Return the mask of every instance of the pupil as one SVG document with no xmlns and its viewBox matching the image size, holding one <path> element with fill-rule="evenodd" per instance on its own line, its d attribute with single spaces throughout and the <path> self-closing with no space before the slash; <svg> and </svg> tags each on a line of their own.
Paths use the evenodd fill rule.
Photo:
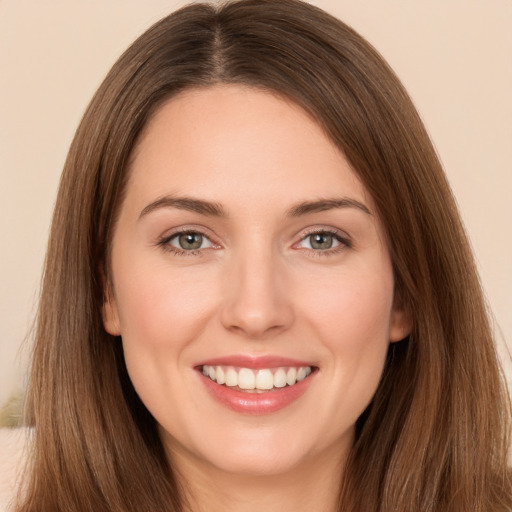
<svg viewBox="0 0 512 512">
<path fill-rule="evenodd" d="M 316 249 L 325 250 L 331 248 L 333 243 L 333 239 L 332 235 L 326 234 L 318 233 L 311 236 L 311 244 L 312 248 Z"/>
<path fill-rule="evenodd" d="M 202 235 L 195 233 L 186 233 L 179 236 L 179 243 L 182 249 L 188 250 L 192 250 L 199 249 L 202 244 Z"/>
</svg>

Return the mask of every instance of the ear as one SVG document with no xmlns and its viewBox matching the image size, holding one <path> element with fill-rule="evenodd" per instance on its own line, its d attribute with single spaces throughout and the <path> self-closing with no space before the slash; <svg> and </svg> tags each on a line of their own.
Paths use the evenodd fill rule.
<svg viewBox="0 0 512 512">
<path fill-rule="evenodd" d="M 403 295 L 399 289 L 395 291 L 395 296 L 393 302 L 393 308 L 391 314 L 390 321 L 389 338 L 390 342 L 396 342 L 401 341 L 410 335 L 413 327 L 413 316 L 411 310 L 403 299 Z"/>
<path fill-rule="evenodd" d="M 112 285 L 106 278 L 102 267 L 99 272 L 103 290 L 103 302 L 101 310 L 103 323 L 105 330 L 110 334 L 114 336 L 119 336 L 121 332 L 118 311 Z"/>
<path fill-rule="evenodd" d="M 390 342 L 396 342 L 401 341 L 407 337 L 411 333 L 413 324 L 412 320 L 412 316 L 406 310 L 402 309 L 396 309 L 394 308 L 391 314 L 389 336 Z"/>
<path fill-rule="evenodd" d="M 114 336 L 119 336 L 121 333 L 119 318 L 116 301 L 113 293 L 109 290 L 107 290 L 104 295 L 104 301 L 102 307 L 102 315 L 104 327 L 106 331 L 110 334 Z"/>
</svg>

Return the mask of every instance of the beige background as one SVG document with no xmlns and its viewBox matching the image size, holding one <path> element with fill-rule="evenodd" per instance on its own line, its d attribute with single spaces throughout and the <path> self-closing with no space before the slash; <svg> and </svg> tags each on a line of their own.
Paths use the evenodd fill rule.
<svg viewBox="0 0 512 512">
<path fill-rule="evenodd" d="M 22 385 L 28 344 L 20 350 L 33 318 L 49 223 L 59 177 L 69 143 L 83 111 L 94 91 L 118 55 L 149 25 L 185 2 L 168 0 L 0 0 L 0 311 L 0 406 L 14 390 Z M 387 59 L 406 85 L 427 125 L 446 169 L 472 240 L 489 301 L 504 339 L 512 344 L 512 316 L 509 311 L 512 282 L 512 201 L 512 100 L 512 0 L 318 0 L 314 2 L 349 23 L 372 42 Z"/>
</svg>

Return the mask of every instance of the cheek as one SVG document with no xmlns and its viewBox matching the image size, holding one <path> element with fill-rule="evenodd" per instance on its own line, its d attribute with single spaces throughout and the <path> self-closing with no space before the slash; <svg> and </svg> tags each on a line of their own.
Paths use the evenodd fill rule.
<svg viewBox="0 0 512 512">
<path fill-rule="evenodd" d="M 195 272 L 172 272 L 164 266 L 153 265 L 141 268 L 133 267 L 129 271 L 130 278 L 116 286 L 116 297 L 123 339 L 128 342 L 132 341 L 144 346 L 164 349 L 187 343 L 201 327 L 199 320 L 208 317 L 214 296 L 208 282 Z"/>
<path fill-rule="evenodd" d="M 136 266 L 131 259 L 130 265 L 122 275 L 131 277 L 116 282 L 116 299 L 120 323 L 123 348 L 128 373 L 137 392 L 144 403 L 155 417 L 160 418 L 169 408 L 169 403 L 182 403 L 186 394 L 186 383 L 174 377 L 190 367 L 189 349 L 200 336 L 211 315 L 213 301 L 215 296 L 211 286 L 206 286 L 204 277 L 195 272 L 171 272 L 168 267 L 160 265 Z"/>
<path fill-rule="evenodd" d="M 321 341 L 326 358 L 330 362 L 329 371 L 333 384 L 347 402 L 345 410 L 354 410 L 354 419 L 363 411 L 375 392 L 381 377 L 389 344 L 390 319 L 393 301 L 393 280 L 391 270 L 384 272 L 357 272 L 340 275 L 324 282 L 324 286 L 314 286 L 314 293 L 310 292 L 307 300 L 302 306 L 311 330 Z"/>
<path fill-rule="evenodd" d="M 393 298 L 393 282 L 391 273 L 373 272 L 371 273 L 348 273 L 330 277 L 323 282 L 317 281 L 307 294 L 302 292 L 301 297 L 307 297 L 307 302 L 303 306 L 304 310 L 309 311 L 310 316 L 320 329 L 325 330 L 328 338 L 347 346 L 361 347 L 373 341 L 389 342 L 389 330 Z"/>
</svg>

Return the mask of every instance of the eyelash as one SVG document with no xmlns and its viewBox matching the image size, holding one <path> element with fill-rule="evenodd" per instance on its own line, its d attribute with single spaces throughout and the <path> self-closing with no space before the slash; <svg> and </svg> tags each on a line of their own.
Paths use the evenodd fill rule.
<svg viewBox="0 0 512 512">
<path fill-rule="evenodd" d="M 193 234 L 200 235 L 211 243 L 213 247 L 217 247 L 215 243 L 211 241 L 210 237 L 205 234 L 199 229 L 181 228 L 171 234 L 164 237 L 158 241 L 157 245 L 161 247 L 163 251 L 169 252 L 175 255 L 180 256 L 202 256 L 204 253 L 204 249 L 188 250 L 181 249 L 170 244 L 171 240 L 182 235 Z"/>
<path fill-rule="evenodd" d="M 314 257 L 324 257 L 336 255 L 348 249 L 352 248 L 352 244 L 347 235 L 344 233 L 332 228 L 327 229 L 323 229 L 312 229 L 306 232 L 298 242 L 294 246 L 294 247 L 313 235 L 329 235 L 340 244 L 333 248 L 329 248 L 324 250 L 317 250 L 306 248 L 307 251 Z"/>
<path fill-rule="evenodd" d="M 337 254 L 347 249 L 352 248 L 352 244 L 348 237 L 336 230 L 332 229 L 313 229 L 305 233 L 302 237 L 293 247 L 295 247 L 309 237 L 316 235 L 329 235 L 340 244 L 332 248 L 322 250 L 306 249 L 313 257 L 323 257 Z M 192 234 L 200 235 L 205 238 L 211 243 L 213 248 L 219 247 L 205 233 L 200 230 L 195 229 L 183 228 L 168 235 L 159 240 L 157 245 L 161 247 L 164 251 L 172 253 L 178 256 L 202 256 L 205 249 L 188 250 L 180 249 L 170 244 L 171 240 L 181 235 Z"/>
</svg>

